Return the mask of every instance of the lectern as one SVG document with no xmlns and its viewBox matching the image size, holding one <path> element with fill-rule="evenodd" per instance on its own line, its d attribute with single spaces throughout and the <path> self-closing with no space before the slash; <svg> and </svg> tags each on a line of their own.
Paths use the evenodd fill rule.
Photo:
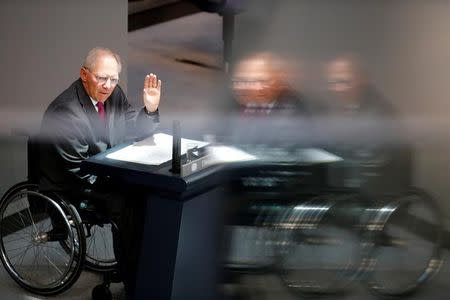
<svg viewBox="0 0 450 300">
<path fill-rule="evenodd" d="M 155 166 L 110 159 L 108 155 L 126 146 L 126 145 L 113 148 L 108 151 L 94 156 L 83 162 L 82 167 L 91 173 L 101 176 L 107 175 L 116 178 L 127 188 L 134 188 L 143 191 L 137 194 L 143 199 L 127 199 L 127 201 L 134 201 L 145 200 L 146 204 L 141 248 L 138 262 L 135 295 L 135 299 L 216 299 L 221 298 L 217 289 L 219 265 L 219 253 L 223 215 L 223 174 L 220 166 L 211 166 L 187 176 L 176 175 L 171 172 L 171 165 L 170 161 Z"/>
<path fill-rule="evenodd" d="M 127 188 L 140 190 L 139 199 L 133 198 L 126 201 L 145 201 L 145 218 L 143 228 L 143 239 L 139 257 L 136 284 L 136 299 L 219 299 L 220 295 L 217 288 L 219 281 L 221 240 L 224 222 L 225 200 L 225 189 L 230 179 L 236 178 L 249 184 L 246 188 L 247 193 L 253 186 L 260 194 L 286 193 L 293 186 L 304 191 L 312 189 L 316 192 L 325 182 L 324 169 L 328 164 L 342 159 L 321 149 L 301 148 L 290 151 L 279 148 L 258 147 L 244 151 L 233 147 L 221 146 L 210 147 L 211 160 L 205 159 L 191 162 L 173 171 L 170 159 L 172 155 L 172 138 L 164 134 L 155 134 L 153 138 L 138 142 L 129 147 L 119 146 L 94 156 L 83 162 L 83 166 L 89 173 L 114 177 Z M 181 153 L 185 152 L 189 141 L 185 139 L 181 146 Z M 139 163 L 147 160 L 147 164 Z M 152 162 L 148 164 L 150 157 Z"/>
</svg>

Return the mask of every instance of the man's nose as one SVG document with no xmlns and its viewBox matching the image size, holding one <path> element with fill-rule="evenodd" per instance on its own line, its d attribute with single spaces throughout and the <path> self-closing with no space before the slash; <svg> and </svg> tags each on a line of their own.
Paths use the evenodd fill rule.
<svg viewBox="0 0 450 300">
<path fill-rule="evenodd" d="M 107 80 L 103 85 L 104 88 L 109 89 L 110 89 L 112 85 L 111 80 L 109 77 Z"/>
</svg>

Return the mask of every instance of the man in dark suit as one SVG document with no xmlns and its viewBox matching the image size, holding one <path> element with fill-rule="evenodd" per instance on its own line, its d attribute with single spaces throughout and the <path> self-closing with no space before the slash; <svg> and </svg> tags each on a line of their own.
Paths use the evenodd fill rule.
<svg viewBox="0 0 450 300">
<path fill-rule="evenodd" d="M 121 68 L 120 57 L 109 49 L 101 48 L 94 48 L 88 54 L 83 65 L 80 69 L 80 77 L 50 104 L 43 117 L 41 132 L 45 142 L 41 154 L 41 170 L 42 184 L 63 189 L 84 187 L 96 184 L 97 179 L 92 175 L 83 173 L 80 169 L 80 163 L 89 157 L 132 138 L 151 135 L 159 123 L 159 114 L 158 110 L 161 88 L 161 81 L 153 74 L 147 75 L 144 80 L 143 101 L 144 107 L 136 111 L 128 102 L 124 93 L 118 84 Z"/>
<path fill-rule="evenodd" d="M 410 186 L 412 150 L 407 141 L 402 139 L 404 135 L 395 109 L 376 88 L 370 81 L 360 58 L 351 54 L 343 54 L 331 60 L 327 65 L 326 74 L 328 89 L 332 101 L 329 118 L 329 129 L 334 135 L 330 137 L 331 151 L 345 159 L 341 162 L 333 165 L 337 167 L 330 170 L 331 182 L 337 185 L 361 189 L 368 194 L 377 194 L 395 191 Z"/>
<path fill-rule="evenodd" d="M 289 76 L 294 76 L 289 70 L 285 61 L 274 53 L 265 51 L 257 51 L 243 56 L 237 60 L 231 74 L 231 89 L 233 101 L 228 101 L 231 120 L 231 141 L 242 144 L 270 144 L 277 147 L 297 142 L 292 139 L 298 136 L 300 126 L 305 133 L 306 120 L 310 113 L 310 103 L 300 91 L 294 91 L 288 83 Z"/>
<path fill-rule="evenodd" d="M 112 219 L 118 226 L 119 231 L 113 230 L 115 252 L 126 288 L 133 286 L 135 261 L 131 260 L 138 256 L 140 230 L 136 230 L 142 221 L 142 204 L 131 200 L 133 191 L 128 191 L 126 195 L 120 193 L 107 178 L 98 178 L 94 175 L 83 172 L 80 167 L 82 161 L 92 156 L 128 140 L 151 135 L 159 124 L 159 106 L 161 90 L 161 81 L 153 74 L 146 75 L 144 80 L 143 97 L 143 107 L 139 110 L 134 109 L 128 102 L 124 93 L 118 84 L 121 67 L 120 57 L 110 49 L 102 48 L 94 48 L 88 53 L 80 70 L 80 77 L 51 103 L 44 114 L 41 130 L 40 154 L 40 186 L 43 191 L 48 190 L 59 193 L 66 200 L 78 207 L 87 207 L 104 213 Z M 58 220 L 54 220 L 54 228 L 58 230 Z"/>
</svg>

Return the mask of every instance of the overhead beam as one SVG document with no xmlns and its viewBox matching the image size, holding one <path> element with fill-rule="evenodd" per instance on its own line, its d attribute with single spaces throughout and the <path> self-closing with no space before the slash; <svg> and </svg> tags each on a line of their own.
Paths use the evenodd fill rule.
<svg viewBox="0 0 450 300">
<path fill-rule="evenodd" d="M 176 2 L 152 8 L 134 13 L 128 15 L 128 32 L 136 30 L 160 23 L 169 21 L 175 19 L 200 12 L 202 11 L 190 2 L 186 1 L 178 1 Z"/>
</svg>

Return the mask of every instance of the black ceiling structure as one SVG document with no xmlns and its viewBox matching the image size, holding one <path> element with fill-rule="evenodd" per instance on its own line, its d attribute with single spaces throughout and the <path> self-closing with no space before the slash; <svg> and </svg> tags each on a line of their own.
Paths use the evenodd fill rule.
<svg viewBox="0 0 450 300">
<path fill-rule="evenodd" d="M 171 20 L 201 12 L 202 10 L 189 1 L 169 1 L 129 0 L 128 27 L 129 32 Z"/>
</svg>

